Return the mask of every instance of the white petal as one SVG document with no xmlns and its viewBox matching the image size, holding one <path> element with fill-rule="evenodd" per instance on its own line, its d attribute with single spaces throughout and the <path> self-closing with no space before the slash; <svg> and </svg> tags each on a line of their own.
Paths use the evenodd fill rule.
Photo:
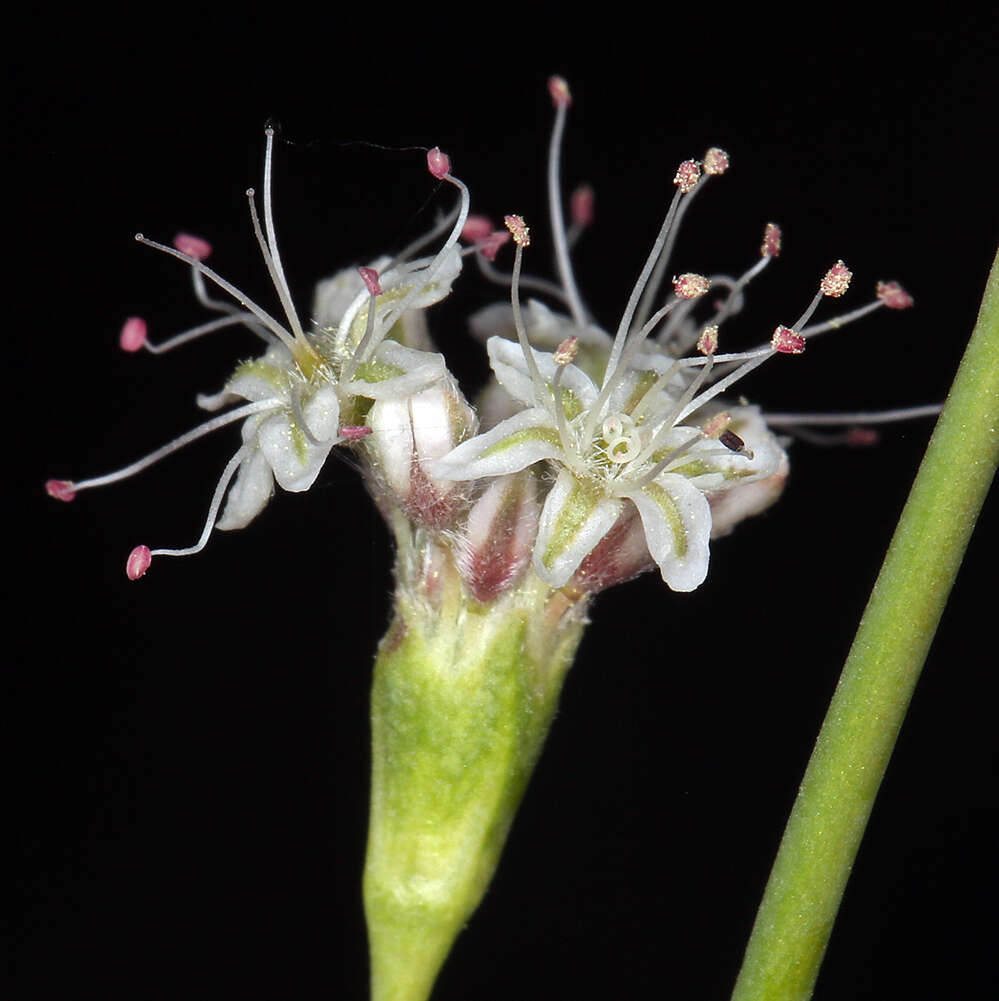
<svg viewBox="0 0 999 1001">
<path fill-rule="evenodd" d="M 539 399 L 528 369 L 524 354 L 518 342 L 508 341 L 500 337 L 491 337 L 487 343 L 487 349 L 492 367 L 498 381 L 512 396 L 528 406 L 550 406 L 550 399 Z M 583 408 L 590 406 L 598 397 L 598 389 L 586 374 L 574 364 L 565 365 L 561 386 L 576 396 Z M 532 349 L 532 354 L 543 379 L 548 383 L 553 379 L 558 368 L 551 354 Z"/>
<path fill-rule="evenodd" d="M 413 430 L 408 399 L 385 399 L 376 401 L 367 415 L 366 424 L 372 431 L 372 449 L 377 458 L 375 465 L 390 487 L 399 497 L 408 495 L 414 452 Z"/>
<path fill-rule="evenodd" d="M 373 399 L 402 399 L 413 395 L 446 376 L 447 371 L 443 355 L 412 349 L 390 340 L 382 343 L 375 353 L 375 361 L 397 372 L 377 381 L 352 380 L 346 388 L 351 394 Z"/>
<path fill-rule="evenodd" d="M 339 400 L 335 388 L 331 385 L 324 385 L 319 387 L 305 403 L 303 407 L 303 415 L 313 437 L 322 442 L 329 441 L 336 437 L 339 429 Z"/>
<path fill-rule="evenodd" d="M 547 412 L 539 408 L 524 411 L 501 423 L 491 430 L 465 441 L 439 460 L 427 464 L 427 470 L 434 477 L 445 480 L 467 480 L 490 476 L 504 475 L 522 470 L 539 461 L 557 458 L 562 454 L 557 430 L 551 424 Z"/>
<path fill-rule="evenodd" d="M 739 484 L 715 493 L 709 493 L 708 498 L 712 513 L 712 538 L 718 538 L 730 534 L 738 523 L 767 509 L 780 497 L 786 484 L 789 466 L 785 457 L 775 474 L 767 478 Z"/>
<path fill-rule="evenodd" d="M 513 318 L 513 310 L 509 302 L 497 302 L 484 307 L 473 314 L 468 321 L 471 334 L 478 340 L 485 342 L 492 336 L 497 336 L 510 340 L 515 340 L 517 336 Z"/>
<path fill-rule="evenodd" d="M 290 353 L 284 345 L 279 343 L 269 347 L 263 356 L 240 365 L 222 391 L 254 402 L 275 397 L 288 399 L 288 372 L 295 367 Z"/>
<path fill-rule="evenodd" d="M 407 306 L 407 311 L 425 308 L 440 301 L 448 295 L 462 265 L 460 253 L 457 248 L 451 248 L 443 257 L 432 276 L 429 269 L 432 257 L 404 264 L 380 274 L 379 279 L 383 292 L 375 301 L 376 342 L 389 332 L 383 327 L 389 320 L 390 314 L 397 319 L 396 310 L 416 286 L 420 289 Z M 356 346 L 365 333 L 370 296 L 365 289 L 358 294 L 345 311 L 339 323 L 336 337 L 338 343 Z"/>
<path fill-rule="evenodd" d="M 664 472 L 653 482 L 624 495 L 635 504 L 641 517 L 649 552 L 660 568 L 664 581 L 675 591 L 691 591 L 700 585 L 706 577 L 709 557 L 708 543 L 711 531 L 711 511 L 706 497 L 683 476 Z"/>
<path fill-rule="evenodd" d="M 561 587 L 567 582 L 585 558 L 614 525 L 622 509 L 621 501 L 601 496 L 595 496 L 593 492 L 583 487 L 568 470 L 562 470 L 546 498 L 540 519 L 533 561 L 535 573 L 553 587 Z"/>
<path fill-rule="evenodd" d="M 336 328 L 347 309 L 356 298 L 367 290 L 357 268 L 353 267 L 339 271 L 331 277 L 323 280 L 317 284 L 314 296 L 312 314 L 317 327 L 321 329 Z M 367 266 L 380 273 L 390 262 L 390 258 L 382 256 Z"/>
<path fill-rule="evenodd" d="M 258 434 L 259 445 L 269 464 L 279 485 L 285 490 L 299 492 L 307 490 L 312 486 L 332 447 L 332 441 L 317 445 L 311 444 L 300 428 L 294 425 L 289 414 L 282 411 L 268 417 L 261 423 Z"/>
<path fill-rule="evenodd" d="M 273 494 L 274 479 L 268 462 L 262 451 L 256 450 L 241 463 L 236 479 L 228 494 L 223 514 L 216 522 L 215 527 L 221 530 L 233 530 L 245 528 L 264 508 Z"/>
</svg>

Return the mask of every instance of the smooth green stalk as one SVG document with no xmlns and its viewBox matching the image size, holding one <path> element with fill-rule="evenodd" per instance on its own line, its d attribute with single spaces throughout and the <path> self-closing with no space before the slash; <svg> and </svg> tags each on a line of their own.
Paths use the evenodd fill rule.
<svg viewBox="0 0 999 1001">
<path fill-rule="evenodd" d="M 834 695 L 787 826 L 757 917 L 732 1001 L 806 1001 L 811 995 L 840 901 L 874 801 L 917 680 L 972 531 L 999 462 L 999 254 L 988 280 L 978 321 L 912 489 Z"/>
<path fill-rule="evenodd" d="M 378 653 L 372 695 L 372 798 L 364 893 L 371 961 L 372 1001 L 424 1001 L 428 995 L 454 940 L 484 895 L 556 707 L 559 691 L 583 630 L 583 617 L 530 573 L 526 583 L 488 606 L 472 601 L 446 562 L 430 575 L 435 593 L 429 597 L 427 586 L 399 587 L 395 620 Z"/>
</svg>

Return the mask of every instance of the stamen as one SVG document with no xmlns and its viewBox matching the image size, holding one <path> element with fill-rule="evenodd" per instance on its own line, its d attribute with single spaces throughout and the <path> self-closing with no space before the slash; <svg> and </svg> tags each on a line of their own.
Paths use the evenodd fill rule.
<svg viewBox="0 0 999 1001">
<path fill-rule="evenodd" d="M 246 404 L 212 419 L 194 428 L 151 453 L 116 471 L 82 481 L 51 480 L 47 482 L 46 489 L 49 495 L 61 500 L 72 500 L 77 491 L 94 488 L 123 480 L 140 472 L 196 440 L 214 431 L 259 412 L 276 409 L 283 404 L 278 398 Z"/>
<path fill-rule="evenodd" d="M 510 233 L 504 230 L 496 230 L 483 239 L 477 241 L 475 248 L 480 255 L 488 262 L 493 262 L 499 251 L 510 239 Z M 524 282 L 522 277 L 522 285 Z"/>
<path fill-rule="evenodd" d="M 761 415 L 768 426 L 812 425 L 817 426 L 868 425 L 896 422 L 938 415 L 942 409 L 943 404 L 930 404 L 905 408 L 867 412 L 837 413 L 765 413 Z"/>
<path fill-rule="evenodd" d="M 570 215 L 573 227 L 585 228 L 592 225 L 595 217 L 595 196 L 594 189 L 589 184 L 583 184 L 576 188 L 570 196 Z"/>
<path fill-rule="evenodd" d="M 134 548 L 131 552 L 126 562 L 126 574 L 129 580 L 135 581 L 142 577 L 146 572 L 151 564 L 152 558 L 151 553 L 148 546 L 141 545 Z"/>
<path fill-rule="evenodd" d="M 346 385 L 353 379 L 358 365 L 363 358 L 374 336 L 376 320 L 376 297 L 384 293 L 379 282 L 377 272 L 373 269 L 363 267 L 358 269 L 369 295 L 369 300 L 365 332 L 362 336 L 356 348 L 343 367 L 340 378 L 342 383 Z"/>
<path fill-rule="evenodd" d="M 585 325 L 586 317 L 571 264 L 563 213 L 560 177 L 561 148 L 568 108 L 571 102 L 568 86 L 562 77 L 552 76 L 547 84 L 557 111 L 550 140 L 548 163 L 548 191 L 551 227 L 555 250 L 557 271 L 575 324 L 581 327 Z"/>
<path fill-rule="evenodd" d="M 741 365 L 719 380 L 697 397 L 693 399 L 678 413 L 672 418 L 674 425 L 682 422 L 689 414 L 694 412 L 716 396 L 723 392 L 731 385 L 742 378 L 772 356 L 774 352 L 770 346 L 734 355 L 714 356 L 713 361 L 720 363 L 741 358 L 746 359 Z M 710 355 L 706 361 L 712 360 Z"/>
<path fill-rule="evenodd" d="M 48 479 L 45 484 L 45 489 L 48 495 L 63 502 L 70 502 L 75 499 L 76 493 L 75 486 L 72 481 L 53 479 Z"/>
<path fill-rule="evenodd" d="M 878 282 L 876 288 L 877 297 L 875 301 L 817 325 L 804 328 L 800 333 L 807 338 L 845 326 L 882 307 L 899 310 L 909 308 L 915 303 L 912 297 L 898 282 Z"/>
<path fill-rule="evenodd" d="M 702 275 L 691 273 L 685 273 L 673 279 L 674 294 L 677 298 L 690 300 L 698 298 L 706 294 L 710 287 L 710 281 Z"/>
<path fill-rule="evenodd" d="M 704 173 L 711 175 L 719 175 L 725 173 L 728 169 L 730 165 L 729 153 L 717 147 L 713 147 L 706 151 L 703 161 Z"/>
<path fill-rule="evenodd" d="M 848 289 L 852 274 L 841 259 L 825 274 L 820 284 L 819 290 L 805 311 L 789 331 L 799 337 L 798 333 L 812 316 L 822 298 L 827 296 L 837 298 L 843 295 Z M 787 327 L 778 327 L 774 335 L 776 339 L 780 330 L 788 331 Z M 800 353 L 804 348 L 802 343 L 800 350 L 790 350 L 783 353 Z M 785 350 L 775 345 L 775 350 Z"/>
<path fill-rule="evenodd" d="M 678 194 L 686 195 L 680 203 L 654 269 L 641 297 L 634 321 L 636 326 L 643 326 L 661 287 L 681 223 L 693 197 L 704 186 L 699 183 L 699 166 L 696 161 L 688 160 L 681 164 L 677 171 L 674 181 L 678 188 Z"/>
<path fill-rule="evenodd" d="M 561 382 L 565 369 L 575 358 L 578 352 L 578 338 L 573 336 L 562 341 L 558 346 L 553 354 L 553 360 L 558 367 L 552 380 L 551 387 L 556 425 L 565 457 L 575 456 L 576 451 L 565 413 L 561 387 Z M 569 459 L 570 465 L 577 466 L 576 462 Z"/>
<path fill-rule="evenodd" d="M 763 243 L 761 247 L 761 256 L 765 258 L 774 258 L 779 256 L 782 248 L 782 233 L 781 229 L 777 224 L 767 223 L 765 229 Z"/>
<path fill-rule="evenodd" d="M 775 330 L 771 339 L 771 347 L 776 353 L 793 354 L 799 354 L 804 352 L 806 343 L 804 336 L 800 333 L 788 327 L 780 325 Z"/>
<path fill-rule="evenodd" d="M 889 309 L 904 309 L 912 307 L 914 303 L 913 297 L 897 282 L 879 282 L 876 287 L 876 293 L 879 300 Z"/>
<path fill-rule="evenodd" d="M 525 362 L 539 402 L 546 400 L 547 386 L 540 373 L 527 336 L 520 305 L 519 284 L 523 249 L 530 244 L 529 230 L 522 216 L 514 215 L 506 215 L 503 220 L 511 235 L 516 246 L 511 285 L 511 300 L 518 340 L 525 358 Z"/>
<path fill-rule="evenodd" d="M 229 484 L 247 453 L 247 446 L 242 446 L 227 464 L 217 484 L 200 538 L 193 546 L 181 549 L 160 549 L 150 550 L 146 545 L 136 547 L 129 556 L 126 566 L 126 573 L 130 580 L 139 579 L 147 571 L 153 556 L 185 556 L 197 554 L 204 549 L 215 525 L 219 509 Z"/>
<path fill-rule="evenodd" d="M 266 229 L 270 260 L 268 268 L 295 337 L 303 346 L 308 344 L 292 302 L 289 288 L 286 280 L 276 239 L 273 217 L 272 194 L 272 172 L 274 129 L 269 127 L 265 129 L 266 140 L 264 174 L 264 222 Z M 269 256 L 265 254 L 265 262 Z M 293 352 L 297 358 L 298 352 Z"/>
<path fill-rule="evenodd" d="M 468 243 L 477 243 L 487 238 L 496 230 L 490 219 L 483 215 L 468 215 L 460 237 Z"/>
<path fill-rule="evenodd" d="M 652 434 L 639 456 L 639 461 L 644 461 L 652 456 L 661 445 L 663 440 L 676 425 L 681 414 L 708 378 L 714 363 L 713 355 L 707 355 L 703 366 L 670 411 L 661 414 L 647 424 L 647 428 L 654 428 L 660 425 L 659 430 Z"/>
<path fill-rule="evenodd" d="M 530 232 L 523 218 L 518 215 L 508 215 L 504 217 L 504 222 L 516 244 L 520 247 L 526 247 L 530 245 Z"/>
<path fill-rule="evenodd" d="M 238 311 L 233 304 L 209 297 L 201 268 L 195 266 L 190 269 L 193 290 L 196 298 L 203 306 L 214 311 L 223 312 L 236 318 L 229 323 L 241 323 L 262 339 L 268 344 L 273 344 L 276 340 L 269 332 L 258 324 L 251 314 Z M 179 233 L 174 236 L 173 245 L 177 250 L 199 262 L 203 261 L 213 253 L 212 245 L 202 237 L 186 233 Z M 220 327 L 203 327 L 199 326 L 159 345 L 146 344 L 147 349 L 154 353 L 162 353 L 214 330 Z"/>
<path fill-rule="evenodd" d="M 305 346 L 311 351 L 311 347 L 306 340 L 298 319 L 283 272 L 280 268 L 280 259 L 275 260 L 265 239 L 260 224 L 255 205 L 255 190 L 251 187 L 246 190 L 253 230 L 268 272 L 295 337 L 295 342 Z M 300 352 L 298 348 L 292 350 L 292 354 L 297 358 Z"/>
<path fill-rule="evenodd" d="M 614 376 L 620 356 L 624 348 L 639 301 L 655 266 L 660 259 L 676 218 L 678 207 L 684 195 L 694 190 L 700 175 L 700 168 L 696 161 L 688 160 L 681 164 L 677 171 L 674 181 L 678 189 L 671 202 L 666 217 L 650 253 L 630 296 L 618 328 L 604 375 L 604 386 Z"/>
<path fill-rule="evenodd" d="M 124 351 L 136 351 L 143 347 L 152 354 L 160 354 L 168 352 L 184 344 L 221 329 L 242 324 L 269 344 L 274 343 L 275 339 L 255 322 L 252 322 L 252 313 L 237 312 L 230 315 L 218 318 L 182 332 L 156 345 L 147 340 L 139 341 L 139 329 L 128 325 L 137 320 L 143 325 L 142 334 L 145 335 L 145 322 L 137 318 L 130 318 L 123 327 L 120 336 L 120 345 Z"/>
<path fill-rule="evenodd" d="M 439 147 L 435 147 L 427 152 L 427 165 L 430 173 L 439 180 L 443 180 L 450 172 L 450 161 L 448 156 L 439 149 Z"/>
<path fill-rule="evenodd" d="M 384 294 L 379 282 L 379 276 L 377 270 L 366 267 L 359 267 L 358 271 L 367 289 L 372 297 Z"/>
<path fill-rule="evenodd" d="M 405 247 L 382 269 L 383 273 L 392 269 L 409 260 L 425 247 L 451 228 L 461 208 L 461 199 L 445 214 L 440 216 L 430 230 L 418 237 Z"/>
<path fill-rule="evenodd" d="M 583 232 L 592 225 L 595 216 L 594 209 L 595 197 L 593 188 L 585 184 L 576 188 L 570 196 L 570 215 L 571 223 L 567 231 L 566 240 L 569 250 L 573 249 L 578 242 Z"/>
<path fill-rule="evenodd" d="M 199 261 L 203 261 L 213 253 L 212 245 L 206 239 L 190 234 L 181 232 L 175 235 L 173 242 L 174 247 L 182 253 Z"/>
<path fill-rule="evenodd" d="M 339 437 L 344 440 L 351 442 L 356 442 L 372 434 L 373 429 L 365 426 L 342 425 L 339 431 Z"/>
<path fill-rule="evenodd" d="M 642 488 L 651 482 L 673 462 L 691 449 L 702 438 L 701 434 L 698 430 L 682 445 L 675 449 L 654 466 L 635 483 L 634 487 Z M 648 451 L 647 447 L 643 451 L 643 455 Z M 643 460 L 640 455 L 639 461 Z"/>
<path fill-rule="evenodd" d="M 763 242 L 760 249 L 761 259 L 739 277 L 731 289 L 722 307 L 713 318 L 712 323 L 721 324 L 736 310 L 743 289 L 768 266 L 771 260 L 779 256 L 781 249 L 781 242 L 782 236 L 780 227 L 772 223 L 767 223 L 765 227 Z"/>
<path fill-rule="evenodd" d="M 714 355 L 717 350 L 719 329 L 718 324 L 704 327 L 697 342 L 697 350 L 704 355 Z"/>
<path fill-rule="evenodd" d="M 841 297 L 848 289 L 853 274 L 840 259 L 826 274 L 820 284 L 820 289 L 823 295 L 831 297 Z"/>
<path fill-rule="evenodd" d="M 561 368 L 574 361 L 578 353 L 578 338 L 574 335 L 560 342 L 553 354 L 553 361 Z"/>
<path fill-rule="evenodd" d="M 725 432 L 732 420 L 730 412 L 722 411 L 712 416 L 701 428 L 702 434 L 707 438 L 718 439 Z"/>
<path fill-rule="evenodd" d="M 170 247 L 145 237 L 142 233 L 137 233 L 135 237 L 136 241 L 152 248 L 168 254 L 194 267 L 198 268 L 212 281 L 248 310 L 296 356 L 301 350 L 293 335 L 280 324 L 269 314 L 209 267 Z"/>
<path fill-rule="evenodd" d="M 673 183 L 676 185 L 681 193 L 686 194 L 690 193 L 698 183 L 701 175 L 701 166 L 697 161 L 689 159 L 681 163 L 676 172 Z"/>
<path fill-rule="evenodd" d="M 559 285 L 542 278 L 522 273 L 519 278 L 520 287 L 525 290 L 531 290 L 552 298 L 561 303 L 566 303 L 565 293 Z M 485 245 L 479 249 L 484 252 L 476 254 L 475 261 L 482 275 L 488 280 L 509 290 L 512 280 L 512 276 L 501 272 L 490 264 L 491 259 L 485 252 Z M 510 239 L 510 234 L 506 231 L 497 231 L 494 237 L 497 241 L 497 250 Z"/>
<path fill-rule="evenodd" d="M 436 147 L 427 153 L 427 163 L 429 171 L 433 176 L 450 184 L 458 189 L 460 197 L 460 207 L 450 234 L 431 262 L 415 276 L 413 285 L 409 293 L 397 304 L 386 313 L 380 325 L 382 331 L 390 330 L 398 318 L 403 315 L 424 288 L 433 282 L 443 263 L 445 255 L 458 241 L 467 219 L 470 203 L 470 195 L 466 185 L 450 173 L 450 158 Z M 371 350 L 375 348 L 382 338 L 375 334 L 372 339 Z"/>
<path fill-rule="evenodd" d="M 134 352 L 139 350 L 147 344 L 148 327 L 144 319 L 140 317 L 130 317 L 124 323 L 119 336 L 119 342 L 121 349 L 127 352 Z"/>
</svg>

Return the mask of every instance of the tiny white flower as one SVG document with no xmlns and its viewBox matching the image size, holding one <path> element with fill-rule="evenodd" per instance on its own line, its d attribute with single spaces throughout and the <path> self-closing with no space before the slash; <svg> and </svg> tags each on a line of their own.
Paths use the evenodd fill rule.
<svg viewBox="0 0 999 1001">
<path fill-rule="evenodd" d="M 676 390 L 665 388 L 682 369 L 680 363 L 644 358 L 645 368 L 630 368 L 603 390 L 574 364 L 558 365 L 554 356 L 494 336 L 488 343 L 491 365 L 499 383 L 524 409 L 485 433 L 463 443 L 430 468 L 440 477 L 465 480 L 510 474 L 544 461 L 557 471 L 555 482 L 545 497 L 534 555 L 535 570 L 551 586 L 562 587 L 623 514 L 626 504 L 633 504 L 642 520 L 649 552 L 668 584 L 677 591 L 695 589 L 706 576 L 712 520 L 708 496 L 735 485 L 769 478 L 778 471 L 784 453 L 772 435 L 754 426 L 754 449 L 732 447 L 706 435 L 697 424 L 678 422 L 685 405 Z M 738 408 L 734 420 L 749 423 L 755 416 L 755 408 Z"/>
<path fill-rule="evenodd" d="M 728 153 L 712 147 L 701 160 L 684 160 L 674 175 L 675 194 L 612 338 L 592 322 L 576 283 L 569 256 L 574 239 L 593 221 L 592 193 L 587 194 L 571 232 L 564 225 L 559 177 L 562 136 L 568 105 L 563 81 L 552 92 L 556 112 L 548 163 L 549 208 L 559 284 L 521 274 L 522 255 L 531 238 L 522 217 L 505 217 L 516 248 L 510 284 L 511 304 L 487 307 L 471 319 L 473 335 L 486 338 L 494 379 L 484 393 L 483 433 L 461 444 L 431 467 L 438 477 L 459 480 L 507 476 L 543 464 L 553 481 L 543 503 L 532 561 L 537 574 L 552 586 L 593 591 L 638 573 L 648 564 L 635 539 L 639 522 L 648 554 L 672 589 L 696 589 L 707 573 L 709 538 L 729 532 L 736 522 L 775 501 L 787 476 L 787 456 L 755 406 L 724 406 L 720 394 L 771 356 L 803 352 L 807 337 L 855 319 L 881 305 L 906 309 L 912 298 L 894 284 L 878 286 L 878 302 L 814 328 L 805 327 L 823 296 L 840 297 L 849 287 L 851 274 L 841 260 L 823 278 L 817 295 L 794 325 L 777 327 L 769 344 L 742 353 L 717 354 L 719 326 L 742 308 L 744 287 L 780 253 L 781 233 L 773 223 L 766 226 L 759 261 L 739 278 L 683 273 L 672 277 L 672 295 L 656 310 L 678 226 L 697 190 L 730 167 Z M 520 283 L 562 301 L 569 315 L 561 316 L 535 300 L 521 314 Z M 706 324 L 693 321 L 694 309 L 707 299 L 715 311 Z M 489 279 L 504 282 L 504 276 L 479 260 L 480 267 Z M 701 357 L 682 357 L 696 345 Z"/>
<path fill-rule="evenodd" d="M 242 444 L 218 480 L 201 537 L 195 545 L 184 549 L 135 548 L 126 566 L 132 580 L 144 574 L 153 555 L 190 555 L 203 549 L 213 528 L 243 529 L 268 504 L 275 480 L 285 491 L 309 490 L 335 444 L 356 442 L 372 431 L 362 425 L 373 401 L 406 401 L 448 376 L 442 355 L 418 349 L 429 343 L 420 311 L 446 297 L 462 267 L 457 242 L 468 211 L 469 197 L 465 185 L 451 175 L 448 158 L 438 150 L 428 152 L 427 165 L 433 176 L 457 188 L 461 197 L 454 213 L 396 259 L 378 259 L 379 268 L 358 268 L 351 277 L 341 273 L 319 287 L 315 300 L 319 329 L 305 331 L 292 302 L 275 237 L 270 196 L 273 132 L 268 128 L 264 172 L 263 226 L 257 214 L 252 188 L 248 193 L 252 224 L 287 323 L 278 321 L 204 263 L 212 248 L 201 238 L 180 233 L 172 248 L 137 235 L 136 239 L 190 264 L 195 292 L 201 303 L 225 315 L 159 345 L 149 343 L 145 321 L 134 317 L 125 322 L 120 341 L 124 350 L 148 349 L 156 354 L 226 326 L 244 325 L 268 343 L 263 356 L 241 364 L 219 394 L 199 396 L 198 404 L 209 411 L 237 405 L 122 470 L 82 482 L 49 480 L 49 494 L 70 501 L 78 490 L 111 483 L 141 471 L 168 454 L 221 427 L 242 421 Z M 421 246 L 450 229 L 442 248 L 432 256 L 410 259 Z M 238 305 L 209 298 L 205 278 L 228 294 Z"/>
</svg>

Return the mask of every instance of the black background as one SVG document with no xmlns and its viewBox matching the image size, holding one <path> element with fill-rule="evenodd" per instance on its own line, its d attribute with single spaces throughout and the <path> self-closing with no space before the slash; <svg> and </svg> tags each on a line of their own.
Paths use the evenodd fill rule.
<svg viewBox="0 0 999 1001">
<path fill-rule="evenodd" d="M 905 406 L 942 398 L 973 323 L 999 230 L 995 189 L 996 23 L 952 10 L 937 20 L 816 10 L 810 23 L 677 9 L 657 25 L 623 4 L 588 18 L 567 9 L 529 15 L 514 8 L 337 9 L 308 17 L 249 7 L 232 17 L 180 7 L 132 21 L 57 17 L 14 36 L 5 217 L 14 270 L 6 298 L 13 567 L 8 571 L 11 812 L 15 901 L 11 998 L 365 998 L 366 964 L 359 886 L 365 830 L 368 664 L 387 621 L 391 555 L 385 534 L 353 471 L 334 459 L 308 495 L 280 495 L 246 532 L 219 535 L 199 558 L 157 562 L 139 585 L 121 571 L 133 544 L 183 545 L 197 537 L 215 479 L 234 446 L 234 433 L 203 442 L 136 480 L 59 506 L 41 493 L 47 476 L 84 478 L 126 462 L 197 422 L 193 394 L 218 389 L 248 343 L 232 332 L 163 358 L 118 353 L 116 331 L 125 315 L 145 314 L 158 338 L 202 319 L 180 266 L 133 243 L 135 230 L 166 241 L 182 228 L 213 240 L 216 267 L 269 308 L 273 303 L 248 225 L 243 189 L 260 181 L 264 122 L 281 121 L 274 194 L 282 254 L 300 305 L 318 278 L 406 243 L 442 201 L 411 144 L 447 149 L 479 212 L 522 212 L 534 226 L 531 269 L 548 272 L 543 165 L 551 116 L 545 78 L 562 72 L 575 92 L 565 153 L 565 184 L 593 183 L 599 220 L 576 255 L 581 287 L 606 327 L 613 327 L 662 217 L 676 163 L 716 143 L 731 151 L 733 169 L 698 198 L 677 248 L 677 269 L 736 272 L 752 261 L 764 221 L 783 224 L 786 253 L 758 284 L 732 337 L 747 345 L 800 313 L 822 271 L 841 255 L 856 273 L 848 304 L 861 304 L 878 278 L 899 278 L 916 296 L 916 310 L 876 317 L 762 369 L 741 391 L 776 410 Z M 787 812 L 857 621 L 930 431 L 926 421 L 891 429 L 869 450 L 794 449 L 788 493 L 770 513 L 713 547 L 710 579 L 693 595 L 672 594 L 653 574 L 601 597 L 496 880 L 441 976 L 435 998 L 727 997 Z M 893 759 L 846 896 L 815 997 L 819 999 L 982 997 L 992 972 L 995 925 L 995 645 L 989 619 L 996 540 L 994 500 L 980 522 Z M 462 316 L 495 296 L 471 274 L 433 319 L 440 344 L 470 389 L 485 371 Z"/>
</svg>

